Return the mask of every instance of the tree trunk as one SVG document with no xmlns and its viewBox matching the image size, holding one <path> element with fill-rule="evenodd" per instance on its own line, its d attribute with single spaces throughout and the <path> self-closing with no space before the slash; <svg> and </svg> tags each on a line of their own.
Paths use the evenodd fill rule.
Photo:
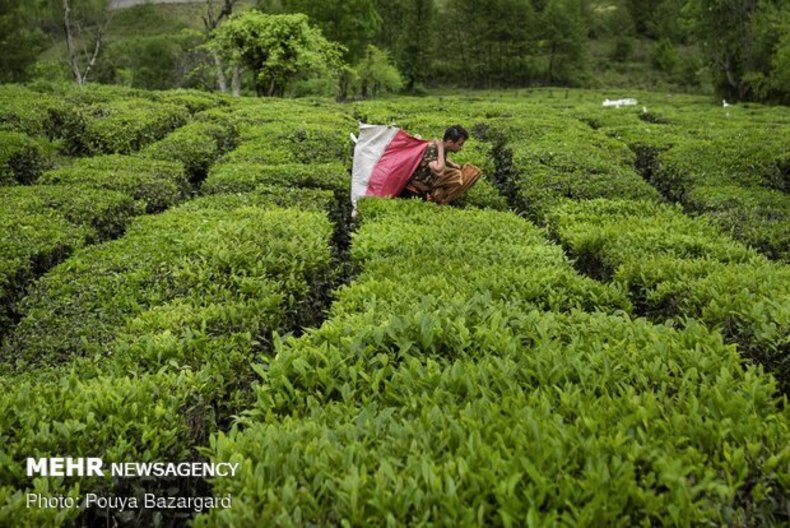
<svg viewBox="0 0 790 528">
<path fill-rule="evenodd" d="M 240 97 L 241 81 L 241 67 L 238 65 L 234 65 L 232 75 L 231 85 L 232 89 L 232 95 L 235 97 Z"/>
<path fill-rule="evenodd" d="M 66 41 L 70 64 L 74 80 L 81 86 L 85 84 L 91 69 L 95 66 L 102 43 L 104 30 L 109 23 L 110 19 L 109 17 L 104 21 L 104 25 L 97 28 L 94 50 L 86 66 L 84 73 L 80 72 L 79 60 L 72 36 L 72 22 L 70 16 L 71 12 L 69 0 L 63 0 L 64 20 L 64 24 L 66 35 Z"/>
<path fill-rule="evenodd" d="M 206 0 L 207 9 L 206 14 L 203 18 L 204 25 L 207 37 L 210 38 L 212 33 L 223 19 L 230 17 L 234 6 L 239 0 L 224 0 L 222 8 L 218 16 L 214 15 L 214 0 Z M 227 93 L 228 89 L 228 84 L 221 59 L 218 54 L 212 52 L 212 57 L 216 68 L 217 82 L 217 86 L 220 92 Z M 238 95 L 232 85 L 233 94 Z M 237 73 L 234 68 L 234 77 Z M 236 79 L 232 79 L 232 83 Z"/>
<path fill-rule="evenodd" d="M 221 58 L 215 53 L 211 53 L 216 67 L 217 81 L 217 85 L 219 90 L 223 93 L 227 92 L 227 82 L 222 63 Z"/>
<path fill-rule="evenodd" d="M 73 41 L 71 32 L 70 9 L 69 0 L 63 0 L 64 20 L 64 24 L 66 36 L 66 41 L 70 64 L 72 72 L 73 78 L 81 87 L 84 83 L 84 81 L 79 68 L 77 53 Z"/>
<path fill-rule="evenodd" d="M 88 76 L 91 70 L 95 64 L 99 53 L 102 41 L 103 35 L 103 29 L 99 27 L 96 39 L 94 52 L 86 68 L 85 72 L 82 77 L 83 85 L 87 80 Z"/>
</svg>

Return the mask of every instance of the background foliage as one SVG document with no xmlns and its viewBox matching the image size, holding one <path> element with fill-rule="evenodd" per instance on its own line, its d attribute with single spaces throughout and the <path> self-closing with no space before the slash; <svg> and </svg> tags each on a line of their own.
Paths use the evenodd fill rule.
<svg viewBox="0 0 790 528">
<path fill-rule="evenodd" d="M 293 95 L 316 94 L 350 97 L 369 97 L 395 90 L 419 93 L 429 87 L 485 88 L 546 85 L 601 87 L 666 88 L 714 93 L 729 101 L 790 103 L 790 4 L 777 0 L 498 0 L 489 2 L 422 0 L 233 0 L 230 17 L 222 18 L 216 30 L 205 25 L 206 3 L 160 5 L 146 4 L 121 10 L 106 11 L 108 0 L 71 0 L 79 46 L 88 51 L 98 28 L 109 19 L 93 80 L 154 89 L 181 87 L 217 89 L 216 68 L 237 76 L 241 90 L 262 95 Z M 19 2 L 1 0 L 0 7 L 3 53 L 0 80 L 6 82 L 71 76 L 65 64 L 62 2 L 54 0 Z M 254 17 L 246 12 L 254 9 L 269 15 L 306 14 L 295 41 L 291 18 L 274 18 L 269 42 L 258 42 L 259 48 L 272 48 L 278 38 L 290 41 L 290 51 L 281 57 L 275 86 L 271 86 L 273 66 L 234 50 L 227 40 L 231 27 L 251 27 Z M 224 60 L 218 67 L 208 49 L 225 49 Z M 211 0 L 216 14 L 224 2 Z M 319 56 L 308 57 L 307 48 Z"/>
</svg>

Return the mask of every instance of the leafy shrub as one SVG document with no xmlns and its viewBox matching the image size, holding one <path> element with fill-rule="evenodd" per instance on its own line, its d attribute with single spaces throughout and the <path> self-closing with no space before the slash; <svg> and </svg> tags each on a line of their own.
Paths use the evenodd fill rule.
<svg viewBox="0 0 790 528">
<path fill-rule="evenodd" d="M 53 137 L 52 125 L 50 115 L 64 110 L 68 105 L 59 99 L 43 94 L 34 92 L 27 88 L 17 85 L 5 85 L 0 85 L 0 130 L 17 132 L 33 136 L 42 136 Z"/>
<path fill-rule="evenodd" d="M 681 178 L 686 187 L 669 188 L 677 196 L 682 197 L 682 193 L 690 186 L 708 183 L 713 184 L 730 183 L 742 186 L 763 186 L 767 175 L 774 173 L 777 162 L 785 149 L 781 142 L 774 138 L 748 131 L 748 135 L 734 133 L 721 135 L 712 139 L 688 140 L 661 154 L 658 177 Z"/>
<path fill-rule="evenodd" d="M 189 494 L 192 483 L 184 479 L 162 479 L 154 483 L 139 479 L 120 479 L 81 477 L 58 479 L 47 477 L 28 478 L 25 474 L 23 461 L 28 457 L 51 456 L 55 453 L 67 453 L 73 456 L 98 456 L 107 461 L 183 461 L 200 460 L 194 446 L 202 444 L 213 427 L 214 414 L 207 396 L 215 382 L 209 371 L 160 372 L 138 376 L 102 375 L 87 379 L 82 378 L 89 366 L 83 365 L 79 368 L 2 379 L 2 393 L 0 397 L 3 406 L 0 455 L 10 462 L 4 466 L 1 493 L 4 498 L 0 511 L 0 519 L 5 523 L 36 525 L 74 525 L 81 508 L 27 508 L 25 493 L 34 491 L 81 498 L 85 492 L 142 497 L 143 492 L 172 493 L 173 487 Z M 134 510 L 119 514 L 116 519 L 132 523 L 141 510 Z M 97 515 L 111 515 L 108 510 Z"/>
<path fill-rule="evenodd" d="M 787 243 L 790 239 L 790 196 L 774 190 L 757 187 L 746 187 L 734 185 L 698 185 L 689 190 L 684 197 L 684 205 L 688 211 L 700 214 L 716 223 L 723 231 L 731 233 L 733 237 L 753 247 L 771 259 L 790 261 L 790 248 Z"/>
<path fill-rule="evenodd" d="M 550 232 L 561 241 L 582 270 L 588 275 L 609 280 L 619 265 L 626 261 L 652 256 L 667 255 L 685 259 L 708 258 L 723 262 L 747 262 L 758 259 L 758 254 L 725 236 L 715 227 L 700 219 L 689 218 L 677 207 L 642 201 L 597 199 L 579 202 L 567 201 L 550 212 L 547 219 Z"/>
<path fill-rule="evenodd" d="M 282 125 L 297 126 L 311 123 L 337 130 L 344 128 L 355 129 L 355 121 L 335 103 L 325 99 L 306 99 L 302 100 L 268 99 L 261 105 L 261 99 L 243 98 L 235 101 L 229 113 L 231 118 L 239 124 L 254 127 L 262 125 L 283 131 Z"/>
<path fill-rule="evenodd" d="M 43 170 L 49 163 L 48 155 L 43 147 L 41 142 L 23 134 L 12 132 L 0 132 L 0 185 L 5 185 L 17 183 L 29 184 L 35 181 Z"/>
<path fill-rule="evenodd" d="M 221 109 L 226 110 L 229 105 L 228 99 L 220 94 L 210 93 L 196 90 L 178 89 L 148 92 L 149 98 L 154 101 L 168 103 L 187 108 L 190 114 L 197 114 L 212 109 Z"/>
<path fill-rule="evenodd" d="M 16 215 L 21 214 L 37 214 L 47 210 L 57 211 L 66 220 L 74 225 L 92 228 L 91 241 L 100 241 L 117 237 L 123 234 L 132 217 L 143 213 L 142 207 L 127 195 L 120 192 L 98 189 L 77 185 L 38 185 L 36 186 L 21 186 L 5 189 L 6 204 L 3 208 L 4 214 Z"/>
<path fill-rule="evenodd" d="M 0 293 L 0 336 L 7 333 L 17 315 L 17 305 L 30 282 L 64 259 L 76 249 L 99 240 L 120 235 L 133 215 L 140 214 L 141 210 L 128 196 L 118 193 L 81 187 L 51 186 L 16 186 L 3 189 L 4 200 L 0 208 Z"/>
<path fill-rule="evenodd" d="M 759 249 L 771 258 L 786 259 L 790 256 L 787 249 L 787 234 L 790 227 L 790 198 L 779 190 L 764 188 L 780 186 L 785 149 L 780 140 L 766 133 L 749 131 L 748 142 L 736 134 L 724 134 L 712 140 L 687 141 L 659 155 L 657 167 L 653 174 L 656 186 L 667 196 L 684 204 L 690 212 L 705 214 L 739 239 Z"/>
<path fill-rule="evenodd" d="M 686 318 L 693 317 L 720 331 L 728 342 L 737 343 L 740 352 L 745 356 L 766 366 L 777 377 L 784 392 L 790 391 L 790 378 L 787 374 L 790 363 L 790 310 L 790 270 L 766 262 L 724 263 L 709 259 L 680 259 L 672 257 L 649 257 L 640 261 L 632 260 L 620 266 L 614 279 L 628 288 L 632 300 L 648 315 L 659 320 L 668 319 L 681 322 Z"/>
<path fill-rule="evenodd" d="M 230 162 L 248 162 L 272 164 L 297 163 L 311 164 L 350 160 L 352 148 L 348 133 L 354 129 L 340 129 L 325 125 L 302 124 L 303 123 L 274 123 L 256 126 L 243 130 L 239 147 L 228 155 L 224 160 Z"/>
<path fill-rule="evenodd" d="M 780 519 L 788 452 L 786 421 L 771 394 L 773 385 L 750 370 L 742 373 L 736 353 L 698 325 L 682 332 L 603 314 L 524 314 L 490 306 L 485 316 L 450 307 L 435 314 L 420 312 L 393 317 L 381 328 L 350 323 L 327 328 L 305 342 L 289 341 L 281 347 L 258 391 L 259 402 L 243 422 L 245 428 L 218 435 L 212 457 L 241 463 L 242 477 L 214 482 L 216 492 L 234 494 L 234 507 L 198 519 L 197 526 L 244 524 L 249 521 L 305 524 L 348 523 L 352 525 L 383 518 L 407 525 L 423 522 L 496 525 L 540 516 L 571 524 L 615 524 L 626 517 L 635 522 L 665 524 L 748 518 Z M 421 345 L 422 328 L 451 326 L 452 330 L 430 334 L 431 348 Z M 461 333 L 469 344 L 460 350 L 453 337 Z M 435 353 L 445 350 L 456 351 L 451 357 Z"/>
<path fill-rule="evenodd" d="M 458 199 L 454 204 L 460 207 L 468 206 L 472 206 L 497 210 L 504 211 L 508 209 L 507 199 L 501 195 L 494 185 L 486 178 L 484 174 L 467 193 Z"/>
<path fill-rule="evenodd" d="M 628 520 L 637 524 L 702 523 L 782 518 L 777 505 L 786 491 L 790 453 L 787 420 L 773 395 L 774 383 L 750 367 L 743 369 L 735 350 L 697 323 L 681 331 L 616 314 L 540 311 L 561 308 L 549 299 L 575 295 L 572 280 L 544 282 L 547 271 L 568 266 L 533 226 L 510 214 L 442 208 L 415 201 L 361 200 L 361 223 L 351 253 L 365 270 L 341 292 L 329 319 L 320 329 L 276 342 L 277 354 L 258 369 L 257 401 L 235 428 L 212 439 L 211 458 L 241 463 L 242 477 L 213 482 L 215 492 L 234 495 L 234 508 L 198 517 L 196 526 L 257 523 L 364 524 L 386 518 L 390 524 L 434 523 L 499 525 L 546 518 L 558 523 L 602 525 Z M 548 303 L 524 302 L 523 284 L 506 292 L 493 288 L 498 273 L 514 267 L 526 272 L 548 297 Z M 607 305 L 605 293 L 596 302 Z"/>
<path fill-rule="evenodd" d="M 482 210 L 445 208 L 415 200 L 363 200 L 360 209 L 362 226 L 355 235 L 350 254 L 353 266 L 367 271 L 356 279 L 354 288 L 340 291 L 332 309 L 331 315 L 369 311 L 380 303 L 389 308 L 411 305 L 424 296 L 425 283 L 431 283 L 431 302 L 441 304 L 467 292 L 487 292 L 493 299 L 509 299 L 513 302 L 545 310 L 567 311 L 574 308 L 594 310 L 631 310 L 622 292 L 581 276 L 573 270 L 560 248 L 547 242 L 542 232 L 516 215 Z"/>
<path fill-rule="evenodd" d="M 0 335 L 7 333 L 18 311 L 17 302 L 22 296 L 29 282 L 62 260 L 77 248 L 85 244 L 89 235 L 88 228 L 71 224 L 53 210 L 44 210 L 39 213 L 20 213 L 8 208 L 4 200 L 0 216 L 0 293 L 2 308 L 0 312 Z"/>
<path fill-rule="evenodd" d="M 320 293 L 331 287 L 329 239 L 330 225 L 323 213 L 241 207 L 231 210 L 202 197 L 202 209 L 191 202 L 182 209 L 142 219 L 125 238 L 76 255 L 45 278 L 38 307 L 48 314 L 44 323 L 32 322 L 23 332 L 36 327 L 48 335 L 38 352 L 46 351 L 45 362 L 55 362 L 53 344 L 72 342 L 60 351 L 70 356 L 68 366 L 0 377 L 4 391 L 0 400 L 7 412 L 0 416 L 0 457 L 11 461 L 57 452 L 99 456 L 108 461 L 200 461 L 197 447 L 250 401 L 251 359 L 268 353 L 271 330 L 286 332 L 314 322 L 323 305 L 316 302 Z M 141 512 L 26 509 L 24 493 L 47 482 L 60 494 L 93 492 L 138 497 L 144 492 L 185 495 L 207 492 L 201 479 L 126 480 L 74 479 L 48 481 L 26 478 L 17 464 L 3 477 L 1 519 L 13 518 L 29 523 L 70 524 L 78 514 L 83 522 L 139 523 Z M 95 356 L 85 360 L 74 357 L 93 349 Z"/>
<path fill-rule="evenodd" d="M 162 138 L 171 131 L 187 122 L 188 113 L 184 107 L 166 103 L 156 103 L 143 99 L 126 98 L 105 103 L 97 103 L 82 107 L 73 107 L 62 119 L 65 152 L 70 155 L 126 154 L 136 151 L 144 146 Z"/>
<path fill-rule="evenodd" d="M 660 202 L 660 195 L 634 171 L 635 158 L 633 153 L 623 144 L 606 137 L 594 136 L 584 139 L 592 133 L 585 131 L 577 134 L 549 133 L 532 142 L 515 144 L 513 148 L 513 164 L 520 174 L 515 180 L 520 198 L 527 204 L 532 218 L 543 223 L 545 215 L 564 198 L 576 199 L 611 198 L 623 197 Z"/>
<path fill-rule="evenodd" d="M 229 162 L 216 165 L 212 170 L 202 188 L 203 193 L 240 192 L 250 191 L 262 184 L 289 187 L 312 187 L 330 190 L 347 191 L 350 187 L 350 177 L 347 170 L 342 163 L 336 162 L 307 164 L 293 163 L 280 164 L 234 163 Z"/>
<path fill-rule="evenodd" d="M 57 363 L 79 356 L 104 356 L 107 346 L 128 321 L 144 312 L 181 299 L 198 307 L 220 302 L 227 298 L 243 301 L 245 294 L 254 295 L 259 290 L 269 295 L 273 283 L 278 284 L 284 328 L 292 328 L 287 322 L 317 315 L 308 309 L 310 286 L 316 280 L 325 285 L 329 250 L 326 244 L 330 230 L 328 222 L 321 213 L 240 208 L 232 211 L 213 209 L 188 211 L 172 210 L 165 214 L 140 219 L 123 238 L 80 252 L 41 279 L 25 301 L 21 311 L 23 317 L 11 338 L 6 356 L 10 361 Z M 273 328 L 261 329 L 255 306 L 250 306 L 248 329 L 251 338 L 263 343 Z"/>
<path fill-rule="evenodd" d="M 140 157 L 116 155 L 82 159 L 67 167 L 46 173 L 39 179 L 42 184 L 77 184 L 123 192 L 143 203 L 147 213 L 158 212 L 186 198 L 190 192 L 190 187 L 182 165 L 176 162 L 153 160 Z"/>
<path fill-rule="evenodd" d="M 218 124 L 203 122 L 193 122 L 171 133 L 163 139 L 145 148 L 142 153 L 143 156 L 166 161 L 177 161 L 183 164 L 190 182 L 196 185 L 204 180 L 210 166 L 218 157 L 224 153 L 226 148 L 235 142 L 235 130 L 228 129 Z"/>
<path fill-rule="evenodd" d="M 215 194 L 199 197 L 182 205 L 180 210 L 213 209 L 230 210 L 245 206 L 262 207 L 268 208 L 273 206 L 282 207 L 292 207 L 302 210 L 312 210 L 326 212 L 331 210 L 335 203 L 335 196 L 333 192 L 328 190 L 274 185 L 259 185 L 253 191 L 245 192 Z"/>
<path fill-rule="evenodd" d="M 774 168 L 769 168 L 766 175 L 766 185 L 771 188 L 777 189 L 786 193 L 790 193 L 790 152 L 787 152 L 777 157 Z"/>
<path fill-rule="evenodd" d="M 790 387 L 790 380 L 785 374 L 790 355 L 790 293 L 787 269 L 770 264 L 753 251 L 729 239 L 703 220 L 686 217 L 677 209 L 640 202 L 596 200 L 578 203 L 568 202 L 550 215 L 549 228 L 577 260 L 577 265 L 591 275 L 613 280 L 627 290 L 638 312 L 660 321 L 670 319 L 683 324 L 689 318 L 699 319 L 722 333 L 728 341 L 738 343 L 742 352 L 748 357 L 758 360 L 775 372 L 786 392 Z"/>
</svg>

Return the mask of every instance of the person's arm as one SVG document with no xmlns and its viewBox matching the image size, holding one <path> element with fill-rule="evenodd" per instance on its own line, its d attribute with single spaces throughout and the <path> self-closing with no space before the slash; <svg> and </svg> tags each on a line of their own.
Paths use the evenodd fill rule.
<svg viewBox="0 0 790 528">
<path fill-rule="evenodd" d="M 442 141 L 434 141 L 437 146 L 437 159 L 429 163 L 429 167 L 432 173 L 438 176 L 442 175 L 445 169 L 445 165 L 444 144 Z"/>
</svg>

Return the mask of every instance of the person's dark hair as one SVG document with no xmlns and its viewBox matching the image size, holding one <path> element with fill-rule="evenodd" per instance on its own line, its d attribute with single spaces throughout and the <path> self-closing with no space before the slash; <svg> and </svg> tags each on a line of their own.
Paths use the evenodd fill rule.
<svg viewBox="0 0 790 528">
<path fill-rule="evenodd" d="M 448 127 L 444 133 L 443 140 L 446 141 L 450 141 L 456 143 L 463 138 L 465 142 L 469 137 L 469 133 L 460 125 L 453 125 Z"/>
</svg>

